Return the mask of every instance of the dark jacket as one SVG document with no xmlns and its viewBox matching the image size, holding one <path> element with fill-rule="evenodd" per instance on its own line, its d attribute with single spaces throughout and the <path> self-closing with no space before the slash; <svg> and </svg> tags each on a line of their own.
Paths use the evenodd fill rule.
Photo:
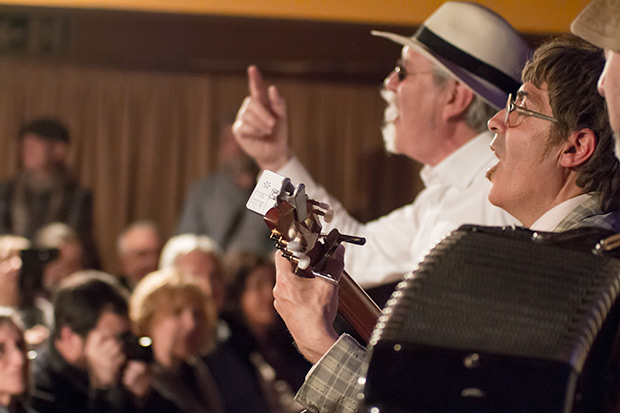
<svg viewBox="0 0 620 413">
<path fill-rule="evenodd" d="M 158 393 L 154 392 L 145 406 L 141 409 L 134 404 L 131 392 L 121 387 L 103 390 L 90 388 L 87 372 L 72 366 L 63 358 L 52 344 L 48 344 L 36 359 L 34 369 L 34 388 L 31 401 L 32 408 L 41 413 L 52 412 L 141 412 L 179 412 L 173 404 L 161 397 Z"/>
</svg>

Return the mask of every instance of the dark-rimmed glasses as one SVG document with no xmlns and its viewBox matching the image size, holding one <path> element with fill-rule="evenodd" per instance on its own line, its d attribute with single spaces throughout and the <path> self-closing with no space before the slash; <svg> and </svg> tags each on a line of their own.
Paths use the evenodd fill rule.
<svg viewBox="0 0 620 413">
<path fill-rule="evenodd" d="M 421 74 L 425 74 L 434 73 L 434 70 L 430 70 L 417 72 L 410 72 L 406 70 L 402 63 L 397 63 L 394 69 L 394 71 L 396 74 L 399 82 L 400 82 L 404 81 L 406 77 L 412 75 L 410 76 Z"/>
<path fill-rule="evenodd" d="M 505 118 L 504 123 L 506 127 L 514 127 L 519 126 L 522 122 L 522 117 L 515 115 L 511 116 L 511 114 L 515 113 L 534 117 L 556 123 L 558 122 L 558 120 L 550 116 L 534 111 L 528 109 L 518 105 L 515 102 L 512 98 L 512 94 L 509 94 L 505 110 Z"/>
</svg>

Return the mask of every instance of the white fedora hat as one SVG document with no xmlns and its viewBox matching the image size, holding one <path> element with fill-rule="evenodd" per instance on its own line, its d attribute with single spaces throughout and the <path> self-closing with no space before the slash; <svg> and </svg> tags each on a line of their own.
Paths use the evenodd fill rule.
<svg viewBox="0 0 620 413">
<path fill-rule="evenodd" d="M 521 86 L 521 71 L 533 51 L 508 22 L 496 13 L 480 5 L 466 2 L 449 1 L 445 3 L 426 19 L 413 36 L 407 37 L 388 32 L 372 31 L 373 35 L 387 38 L 402 45 L 411 47 L 446 69 L 455 77 L 466 84 L 481 97 L 498 109 L 505 107 L 508 93 L 514 93 Z"/>
</svg>

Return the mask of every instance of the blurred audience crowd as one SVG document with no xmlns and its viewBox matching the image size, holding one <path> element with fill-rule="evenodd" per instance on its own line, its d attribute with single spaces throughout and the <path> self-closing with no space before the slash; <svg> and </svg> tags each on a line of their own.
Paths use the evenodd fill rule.
<svg viewBox="0 0 620 413">
<path fill-rule="evenodd" d="M 196 183 L 179 218 L 178 234 L 166 240 L 156 222 L 145 218 L 129 223 L 117 237 L 117 271 L 101 272 L 92 232 L 92 194 L 81 187 L 64 163 L 70 140 L 67 128 L 57 119 L 40 118 L 26 124 L 19 130 L 20 168 L 16 176 L 0 184 L 0 412 L 93 412 L 248 412 L 283 413 L 303 410 L 292 398 L 311 366 L 295 349 L 293 341 L 273 307 L 275 275 L 268 229 L 261 217 L 246 215 L 245 204 L 258 170 L 230 138 L 230 124 L 222 139 L 220 171 Z M 226 193 L 232 208 L 222 208 L 222 198 L 213 203 L 213 184 L 217 193 Z"/>
</svg>

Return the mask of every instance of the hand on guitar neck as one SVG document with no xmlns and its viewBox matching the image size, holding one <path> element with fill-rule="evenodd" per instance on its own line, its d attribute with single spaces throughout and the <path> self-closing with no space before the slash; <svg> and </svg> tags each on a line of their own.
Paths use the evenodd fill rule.
<svg viewBox="0 0 620 413">
<path fill-rule="evenodd" d="M 330 220 L 332 212 L 327 205 L 310 199 L 306 196 L 303 184 L 294 187 L 288 179 L 270 171 L 265 170 L 247 204 L 248 208 L 264 216 L 265 221 L 272 231 L 272 237 L 281 251 L 276 256 L 277 279 L 274 294 L 275 300 L 274 305 L 287 325 L 303 354 L 312 362 L 316 362 L 338 337 L 332 325 L 338 311 L 367 343 L 380 313 L 380 309 L 344 270 L 344 249 L 339 243 L 346 242 L 363 245 L 366 240 L 354 236 L 342 235 L 335 228 L 327 234 L 322 234 L 321 219 Z"/>
<path fill-rule="evenodd" d="M 294 339 L 301 353 L 312 363 L 316 363 L 321 357 L 334 343 L 339 338 L 333 327 L 338 308 L 338 285 L 320 277 L 310 278 L 301 277 L 294 273 L 292 263 L 282 256 L 282 252 L 276 252 L 276 284 L 274 290 L 274 306 L 286 324 Z M 343 257 L 344 247 L 340 246 L 329 260 L 326 270 L 331 275 L 337 278 L 342 272 L 344 264 Z"/>
</svg>

